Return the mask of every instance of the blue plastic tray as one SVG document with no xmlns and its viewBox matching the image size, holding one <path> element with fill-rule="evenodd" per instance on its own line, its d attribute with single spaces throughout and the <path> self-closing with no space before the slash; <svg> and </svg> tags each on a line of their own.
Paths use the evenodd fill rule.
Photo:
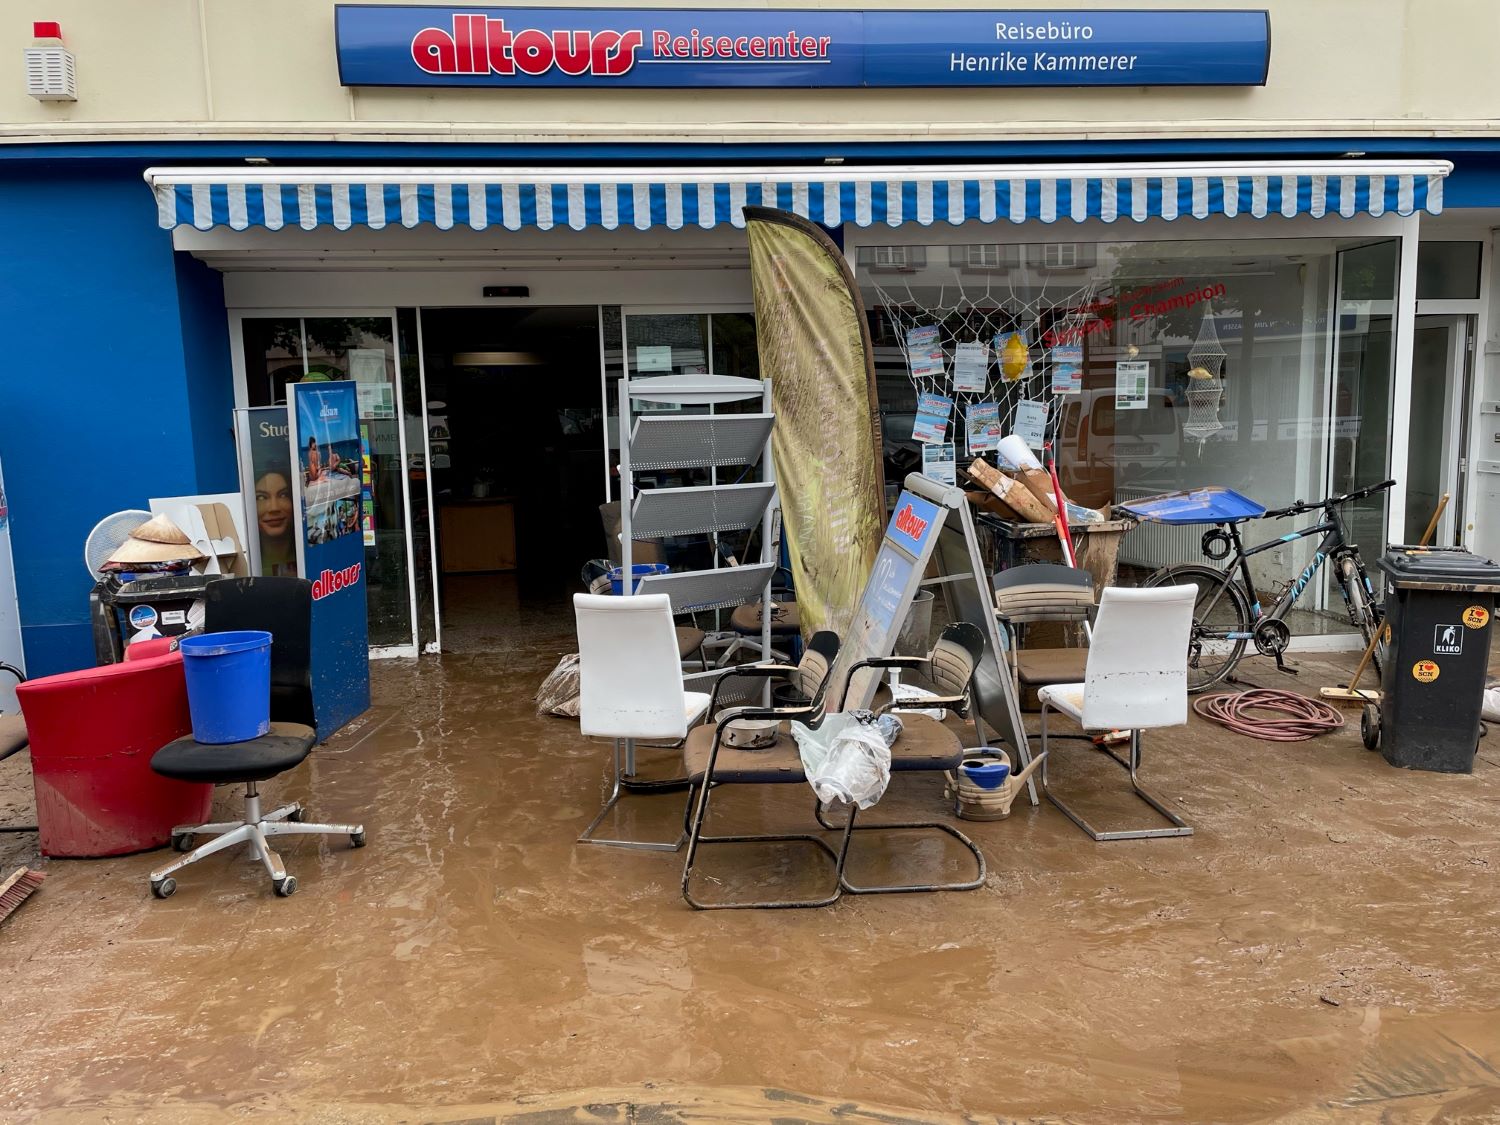
<svg viewBox="0 0 1500 1125">
<path fill-rule="evenodd" d="M 1114 505 L 1114 509 L 1142 521 L 1177 525 L 1237 522 L 1263 516 L 1267 510 L 1264 506 L 1230 489 L 1217 487 L 1208 487 L 1143 498 Z"/>
</svg>

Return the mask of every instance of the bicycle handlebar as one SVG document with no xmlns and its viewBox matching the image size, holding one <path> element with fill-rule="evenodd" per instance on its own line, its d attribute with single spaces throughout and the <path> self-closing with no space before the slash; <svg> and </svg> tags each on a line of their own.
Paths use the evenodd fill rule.
<svg viewBox="0 0 1500 1125">
<path fill-rule="evenodd" d="M 1363 498 L 1392 487 L 1396 482 L 1392 479 L 1345 494 L 1329 497 L 1311 504 L 1301 499 L 1286 507 L 1267 511 L 1262 518 L 1276 519 L 1298 514 L 1315 509 L 1325 509 Z"/>
</svg>

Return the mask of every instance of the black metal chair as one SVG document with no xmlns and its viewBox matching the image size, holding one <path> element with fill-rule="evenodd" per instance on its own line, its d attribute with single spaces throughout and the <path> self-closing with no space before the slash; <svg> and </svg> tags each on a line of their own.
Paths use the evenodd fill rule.
<svg viewBox="0 0 1500 1125">
<path fill-rule="evenodd" d="M 925 656 L 894 656 L 864 660 L 851 667 L 845 695 L 854 673 L 861 668 L 919 670 L 937 689 L 938 695 L 909 701 L 894 700 L 881 707 L 880 711 L 943 709 L 962 716 L 969 712 L 972 677 L 984 651 L 983 633 L 970 622 L 957 622 L 945 626 L 932 650 Z M 891 774 L 917 772 L 949 772 L 961 766 L 964 748 L 956 734 L 930 715 L 910 714 L 902 716 L 903 731 L 891 749 Z M 857 894 L 974 890 L 984 884 L 987 870 L 983 854 L 972 840 L 950 824 L 934 821 L 863 823 L 853 829 L 854 807 L 845 831 L 939 831 L 956 840 L 972 854 L 978 870 L 972 879 L 946 883 L 861 885 L 852 884 L 841 869 L 840 880 L 843 892 Z M 820 801 L 815 806 L 815 815 L 823 827 L 834 831 L 840 827 L 828 822 Z"/>
<path fill-rule="evenodd" d="M 788 725 L 793 720 L 814 728 L 821 724 L 831 671 L 840 644 L 837 635 L 825 630 L 812 637 L 798 666 L 770 663 L 738 666 L 716 681 L 708 712 L 712 722 L 692 729 L 683 747 L 684 762 L 691 787 L 687 811 L 688 842 L 682 878 L 683 898 L 696 909 L 806 908 L 830 905 L 841 897 L 843 863 L 854 818 L 852 814 L 837 851 L 819 836 L 809 833 L 705 835 L 702 828 L 709 808 L 711 790 L 723 785 L 806 783 L 806 776 L 797 746 Z M 834 862 L 834 884 L 830 894 L 812 900 L 774 900 L 711 902 L 696 898 L 691 887 L 695 862 L 700 845 L 805 841 L 824 851 Z M 781 706 L 743 706 L 719 712 L 717 704 L 725 683 L 737 677 L 790 681 L 802 698 Z M 765 749 L 746 750 L 724 745 L 724 730 L 736 720 L 776 720 L 781 724 L 774 743 Z"/>
<path fill-rule="evenodd" d="M 19 712 L 14 714 L 0 714 L 0 762 L 26 749 L 30 745 L 24 718 Z M 26 825 L 0 825 L 0 833 L 37 832 L 37 826 L 33 824 Z M 26 677 L 19 669 L 6 663 L 0 662 L 0 671 L 14 677 L 17 683 L 25 683 Z"/>
</svg>

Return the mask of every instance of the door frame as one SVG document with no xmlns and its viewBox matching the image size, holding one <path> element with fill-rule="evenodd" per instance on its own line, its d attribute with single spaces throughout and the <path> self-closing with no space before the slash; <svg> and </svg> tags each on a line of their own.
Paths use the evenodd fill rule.
<svg viewBox="0 0 1500 1125">
<path fill-rule="evenodd" d="M 407 592 L 411 639 L 410 643 L 390 645 L 370 645 L 368 651 L 371 659 L 414 658 L 418 652 L 418 623 L 414 550 L 410 527 L 411 501 L 405 426 L 405 414 L 400 365 L 400 335 L 395 306 L 387 308 L 237 308 L 227 310 L 230 339 L 234 397 L 236 409 L 248 408 L 248 372 L 244 349 L 243 322 L 254 319 L 308 319 L 364 317 L 390 319 L 392 354 L 395 364 L 395 394 L 398 446 L 401 467 L 403 510 L 402 530 L 407 560 Z M 306 372 L 308 360 L 304 350 L 302 361 Z M 300 330 L 305 335 L 305 324 Z"/>
<path fill-rule="evenodd" d="M 1469 412 L 1467 408 L 1472 388 L 1475 329 L 1475 314 L 1468 312 L 1430 312 L 1419 309 L 1414 322 L 1414 333 L 1426 328 L 1445 327 L 1449 329 L 1448 346 L 1445 368 L 1442 447 L 1440 453 L 1440 492 L 1449 492 L 1451 499 L 1440 520 L 1433 542 L 1445 545 L 1459 545 L 1462 541 L 1463 515 L 1467 498 L 1467 449 L 1469 437 Z"/>
</svg>

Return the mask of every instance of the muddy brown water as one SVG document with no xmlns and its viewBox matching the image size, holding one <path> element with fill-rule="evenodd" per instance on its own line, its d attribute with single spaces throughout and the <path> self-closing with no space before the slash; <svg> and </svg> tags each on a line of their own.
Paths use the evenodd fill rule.
<svg viewBox="0 0 1500 1125">
<path fill-rule="evenodd" d="M 0 1115 L 16 1121 L 207 1122 L 260 1117 L 330 1122 L 1025 1121 L 1130 1122 L 1500 1122 L 1500 743 L 1488 737 L 1472 777 L 1397 772 L 1360 747 L 1356 728 L 1304 744 L 1261 744 L 1201 723 L 1147 736 L 1144 776 L 1198 829 L 1195 837 L 1094 845 L 1049 805 L 967 828 L 989 857 L 989 882 L 975 893 L 851 898 L 822 911 L 693 913 L 679 897 L 681 856 L 575 846 L 604 793 L 607 747 L 582 740 L 571 722 L 532 715 L 531 692 L 570 641 L 558 627 L 534 620 L 500 636 L 500 652 L 374 665 L 375 706 L 267 797 L 303 800 L 314 818 L 364 821 L 371 843 L 363 851 L 303 838 L 281 853 L 302 886 L 292 899 L 274 899 L 260 869 L 233 852 L 184 871 L 174 899 L 150 899 L 145 875 L 166 854 L 46 863 L 48 883 L 1 926 Z M 703 859 L 715 893 L 816 889 L 825 871 L 806 852 L 721 853 Z M 1054 780 L 1103 820 L 1141 820 L 1121 791 L 1122 774 L 1077 745 L 1061 750 Z M 961 852 L 895 835 L 860 842 L 855 877 L 963 870 Z M 720 823 L 798 829 L 808 822 L 807 793 L 726 789 Z M 680 796 L 635 798 L 620 828 L 670 837 L 681 820 Z M 880 812 L 941 812 L 937 778 L 898 778 Z M 27 814 L 25 756 L 0 765 L 0 814 Z M 1250 664 L 1250 680 L 1312 692 L 1339 668 L 1307 659 L 1298 682 Z M 34 836 L 0 836 L 0 866 L 35 861 Z"/>
</svg>

